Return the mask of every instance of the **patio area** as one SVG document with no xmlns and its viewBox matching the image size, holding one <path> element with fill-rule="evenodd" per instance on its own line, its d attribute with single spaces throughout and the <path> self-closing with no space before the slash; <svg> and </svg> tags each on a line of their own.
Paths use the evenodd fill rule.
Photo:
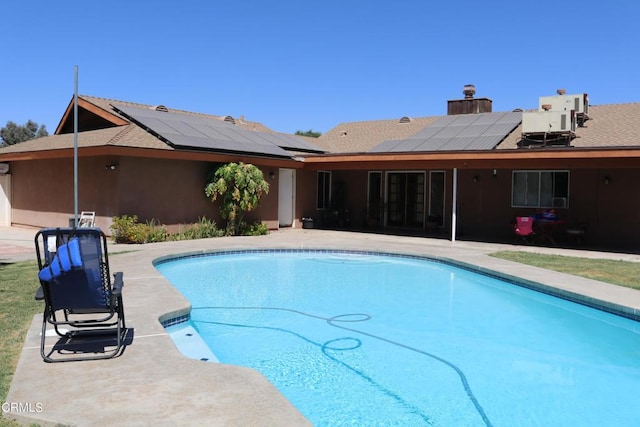
<svg viewBox="0 0 640 427">
<path fill-rule="evenodd" d="M 23 423 L 37 423 L 41 425 L 94 425 L 98 423 L 135 425 L 288 426 L 311 425 L 261 374 L 251 369 L 188 359 L 180 353 L 160 322 L 189 312 L 189 303 L 154 269 L 153 260 L 171 255 L 233 249 L 275 248 L 312 249 L 328 248 L 401 253 L 445 259 L 511 278 L 518 278 L 547 290 L 551 288 L 607 310 L 620 310 L 632 317 L 640 315 L 640 292 L 630 289 L 497 259 L 487 255 L 498 250 L 535 251 L 562 255 L 640 261 L 640 256 L 539 247 L 493 244 L 435 239 L 308 229 L 287 229 L 258 237 L 231 237 L 139 245 L 109 244 L 111 272 L 124 271 L 124 309 L 132 339 L 122 355 L 110 360 L 47 364 L 42 361 L 39 350 L 41 313 L 33 317 L 6 402 L 21 404 L 18 409 L 4 415 Z M 33 236 L 37 230 L 0 226 L 0 260 L 35 259 Z"/>
</svg>

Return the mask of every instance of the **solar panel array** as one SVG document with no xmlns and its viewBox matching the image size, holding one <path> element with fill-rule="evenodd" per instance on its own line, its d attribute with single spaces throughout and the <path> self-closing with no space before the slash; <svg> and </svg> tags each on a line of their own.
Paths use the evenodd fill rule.
<svg viewBox="0 0 640 427">
<path fill-rule="evenodd" d="M 378 153 L 391 152 L 420 152 L 474 150 L 486 150 L 493 149 L 522 122 L 522 112 L 507 112 L 505 113 L 490 113 L 451 115 L 440 118 L 410 138 L 402 140 L 392 140 L 384 141 L 369 151 Z"/>
<path fill-rule="evenodd" d="M 292 157 L 286 150 L 321 153 L 323 150 L 297 136 L 245 130 L 232 123 L 214 118 L 180 113 L 166 112 L 127 106 L 113 106 L 119 112 L 130 119 L 166 141 L 173 147 L 205 149 L 228 152 L 245 153 L 283 157 Z"/>
</svg>

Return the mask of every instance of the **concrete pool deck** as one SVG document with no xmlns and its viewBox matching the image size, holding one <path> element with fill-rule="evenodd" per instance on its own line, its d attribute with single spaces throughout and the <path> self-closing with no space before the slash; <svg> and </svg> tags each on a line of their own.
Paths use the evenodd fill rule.
<svg viewBox="0 0 640 427">
<path fill-rule="evenodd" d="M 605 308 L 620 309 L 631 314 L 640 313 L 640 292 L 634 290 L 493 258 L 487 255 L 500 250 L 530 251 L 571 256 L 612 259 L 640 262 L 640 255 L 472 242 L 310 229 L 288 229 L 257 237 L 231 237 L 138 245 L 109 244 L 111 272 L 124 271 L 124 308 L 128 326 L 132 331 L 133 338 L 121 356 L 108 360 L 49 364 L 42 361 L 39 350 L 41 314 L 35 315 L 29 329 L 3 410 L 4 416 L 26 424 L 82 426 L 100 424 L 155 425 L 262 426 L 296 426 L 311 425 L 260 373 L 247 368 L 188 359 L 181 354 L 159 321 L 187 313 L 190 305 L 153 267 L 152 260 L 171 255 L 233 249 L 343 249 L 402 253 L 447 259 L 557 289 L 572 296 L 580 295 L 587 302 L 602 302 Z M 0 263 L 35 259 L 33 240 L 36 230 L 13 227 L 0 227 Z"/>
</svg>

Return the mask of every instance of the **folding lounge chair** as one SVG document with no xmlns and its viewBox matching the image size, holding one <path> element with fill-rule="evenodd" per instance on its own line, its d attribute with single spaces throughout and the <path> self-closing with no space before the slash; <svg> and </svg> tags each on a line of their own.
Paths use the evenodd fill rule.
<svg viewBox="0 0 640 427">
<path fill-rule="evenodd" d="M 95 219 L 95 212 L 87 211 L 82 211 L 77 226 L 80 228 L 92 228 L 94 227 Z"/>
<path fill-rule="evenodd" d="M 113 282 L 110 281 L 109 264 L 106 237 L 99 228 L 47 228 L 39 231 L 35 237 L 35 241 L 41 286 L 36 295 L 36 299 L 44 300 L 45 306 L 43 316 L 41 339 L 41 354 L 45 362 L 55 362 L 102 359 L 111 358 L 121 353 L 125 342 L 126 331 L 122 297 L 123 273 L 115 273 Z M 46 344 L 48 333 L 59 340 L 50 349 Z M 48 324 L 54 327 L 48 331 Z"/>
<path fill-rule="evenodd" d="M 533 230 L 533 217 L 516 217 L 516 222 L 514 227 L 514 231 L 517 237 L 518 237 L 525 243 L 530 243 L 535 234 Z"/>
</svg>

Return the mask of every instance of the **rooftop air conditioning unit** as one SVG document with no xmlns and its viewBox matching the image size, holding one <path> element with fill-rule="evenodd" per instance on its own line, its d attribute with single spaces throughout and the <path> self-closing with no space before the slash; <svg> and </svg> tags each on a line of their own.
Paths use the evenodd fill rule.
<svg viewBox="0 0 640 427">
<path fill-rule="evenodd" d="M 582 94 L 545 96 L 539 98 L 539 110 L 543 111 L 542 106 L 546 104 L 551 105 L 551 111 L 568 111 L 573 110 L 578 114 L 588 114 L 588 95 L 586 93 Z"/>
<path fill-rule="evenodd" d="M 576 128 L 576 118 L 573 110 L 569 111 L 549 111 L 523 112 L 522 125 L 522 134 L 528 134 L 553 133 L 563 133 L 574 132 Z"/>
</svg>

